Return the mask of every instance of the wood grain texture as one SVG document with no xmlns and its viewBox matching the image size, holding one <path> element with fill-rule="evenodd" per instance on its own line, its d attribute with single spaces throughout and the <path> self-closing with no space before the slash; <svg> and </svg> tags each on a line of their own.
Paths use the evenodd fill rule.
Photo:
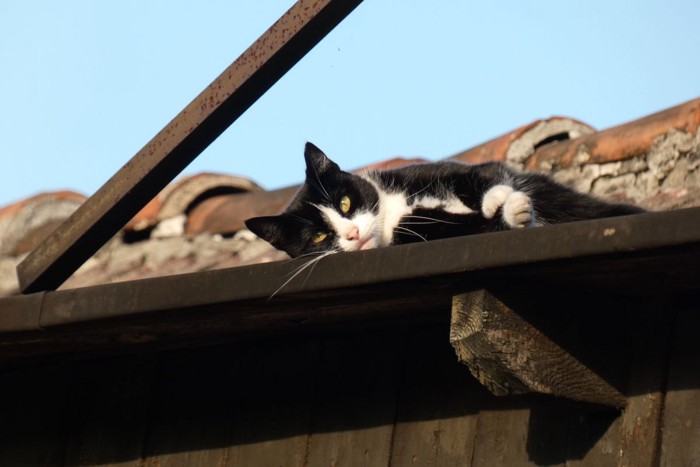
<svg viewBox="0 0 700 467">
<path fill-rule="evenodd" d="M 630 341 L 630 364 L 627 369 L 629 374 L 627 389 L 628 403 L 621 417 L 621 441 L 619 467 L 650 467 L 658 465 L 661 436 L 661 419 L 664 406 L 664 392 L 667 382 L 668 363 L 676 313 L 669 305 L 669 298 L 650 298 L 642 307 L 628 310 L 629 334 L 635 338 Z"/>
<path fill-rule="evenodd" d="M 619 337 L 619 347 L 628 351 L 620 371 L 630 373 L 627 391 L 631 401 L 625 412 L 542 394 L 496 397 L 479 384 L 456 358 L 448 340 L 448 323 L 367 330 L 352 329 L 291 339 L 271 339 L 141 355 L 62 363 L 0 373 L 0 465 L 245 466 L 326 466 L 330 465 L 439 466 L 545 465 L 575 467 L 592 466 L 653 465 L 654 449 L 660 449 L 660 465 L 695 465 L 698 458 L 700 387 L 696 363 L 700 354 L 696 336 L 700 321 L 693 309 L 683 313 L 674 334 L 678 340 L 672 351 L 665 408 L 661 413 L 658 399 L 666 373 L 662 339 L 670 329 L 662 302 L 645 305 L 630 300 L 626 308 L 609 301 L 599 316 L 610 316 L 611 310 L 619 312 L 619 322 L 611 319 L 611 335 Z M 562 323 L 580 332 L 580 322 Z M 659 435 L 658 418 L 664 421 L 663 435 Z M 584 318 L 599 322 L 598 315 L 590 314 Z M 605 347 L 603 339 L 595 342 L 596 347 Z"/>
<path fill-rule="evenodd" d="M 26 369 L 0 375 L 0 466 L 45 466 L 62 465 L 69 436 L 70 420 L 71 413 L 68 406 L 70 381 L 74 371 L 58 365 L 52 366 Z"/>
<path fill-rule="evenodd" d="M 661 466 L 677 466 L 684 465 L 691 466 L 700 465 L 700 372 L 697 365 L 700 360 L 700 341 L 698 334 L 700 327 L 700 315 L 695 304 L 693 308 L 684 310 L 679 313 L 677 325 L 675 329 L 675 340 L 670 361 L 666 396 L 662 422 L 663 427 L 660 462 Z"/>
<path fill-rule="evenodd" d="M 580 409 L 572 411 L 567 442 L 567 467 L 617 467 L 620 458 L 621 430 L 622 421 L 617 411 L 593 411 Z"/>
<path fill-rule="evenodd" d="M 454 353 L 447 340 L 448 330 L 446 326 L 437 332 L 415 336 L 404 356 L 404 370 L 401 382 L 397 415 L 392 444 L 391 466 L 459 466 L 470 465 L 475 445 L 476 426 L 480 402 L 491 397 L 464 369 L 454 357 Z"/>
<path fill-rule="evenodd" d="M 149 422 L 149 407 L 153 388 L 155 384 L 158 359 L 156 355 L 150 355 L 140 359 L 124 358 L 114 359 L 108 366 L 98 361 L 88 361 L 79 365 L 70 385 L 69 403 L 71 408 L 69 441 L 66 452 L 66 465 L 102 465 L 139 466 Z"/>
<path fill-rule="evenodd" d="M 478 430 L 475 442 L 475 448 L 472 466 L 477 467 L 489 467 L 525 465 L 536 465 L 529 461 L 527 451 L 527 442 L 530 411 L 526 408 L 513 409 L 509 410 L 482 410 L 479 415 L 478 422 Z"/>
<path fill-rule="evenodd" d="M 357 339 L 339 339 L 325 343 L 318 379 L 317 396 L 313 411 L 307 459 L 307 465 L 358 466 L 387 466 L 390 458 L 402 357 L 400 341 L 389 338 L 381 342 L 368 336 Z"/>
<path fill-rule="evenodd" d="M 489 292 L 482 290 L 458 295 L 453 298 L 451 340 L 460 360 L 466 364 L 477 379 L 496 395 L 520 394 L 530 392 L 549 394 L 575 400 L 617 407 L 625 406 L 625 398 L 620 392 L 525 320 Z"/>
</svg>

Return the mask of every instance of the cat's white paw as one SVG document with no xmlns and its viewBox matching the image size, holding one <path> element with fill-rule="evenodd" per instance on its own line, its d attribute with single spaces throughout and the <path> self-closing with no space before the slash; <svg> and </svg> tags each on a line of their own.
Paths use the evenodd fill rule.
<svg viewBox="0 0 700 467">
<path fill-rule="evenodd" d="M 494 217 L 496 213 L 504 204 L 508 198 L 513 192 L 513 188 L 507 185 L 496 185 L 488 190 L 485 194 L 482 200 L 482 213 L 486 219 L 490 219 Z"/>
<path fill-rule="evenodd" d="M 508 196 L 503 206 L 503 219 L 510 228 L 523 228 L 528 226 L 531 224 L 533 217 L 533 211 L 531 199 L 527 194 L 519 191 L 515 191 Z"/>
</svg>

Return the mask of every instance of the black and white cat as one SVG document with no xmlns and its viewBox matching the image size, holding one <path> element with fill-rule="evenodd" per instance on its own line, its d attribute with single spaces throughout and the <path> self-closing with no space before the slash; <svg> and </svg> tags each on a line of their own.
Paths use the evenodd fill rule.
<svg viewBox="0 0 700 467">
<path fill-rule="evenodd" d="M 469 165 L 453 162 L 439 162 L 408 166 L 392 170 L 369 172 L 357 175 L 343 171 L 313 144 L 307 143 L 305 150 L 306 180 L 284 213 L 277 216 L 260 217 L 247 220 L 246 225 L 254 233 L 294 257 L 310 254 L 328 254 L 337 252 L 363 250 L 391 245 L 480 233 L 596 218 L 624 215 L 643 212 L 640 207 L 606 203 L 561 185 L 541 174 L 517 172 L 498 162 Z"/>
</svg>

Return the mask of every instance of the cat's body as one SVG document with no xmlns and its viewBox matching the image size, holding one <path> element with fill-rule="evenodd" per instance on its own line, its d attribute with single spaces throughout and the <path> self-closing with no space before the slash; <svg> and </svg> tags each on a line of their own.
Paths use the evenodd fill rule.
<svg viewBox="0 0 700 467">
<path fill-rule="evenodd" d="M 307 143 L 305 157 L 307 166 L 305 183 L 282 215 L 249 219 L 246 224 L 250 230 L 292 256 L 361 250 L 405 243 L 548 224 L 638 213 L 644 210 L 633 206 L 607 203 L 565 187 L 540 174 L 517 172 L 498 162 L 470 165 L 451 162 L 437 162 L 357 175 L 344 172 L 314 145 Z"/>
</svg>

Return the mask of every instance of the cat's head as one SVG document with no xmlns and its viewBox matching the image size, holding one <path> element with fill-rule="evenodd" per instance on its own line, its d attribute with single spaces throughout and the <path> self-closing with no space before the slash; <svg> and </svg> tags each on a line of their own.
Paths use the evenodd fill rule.
<svg viewBox="0 0 700 467">
<path fill-rule="evenodd" d="M 381 246 L 381 230 L 377 216 L 378 212 L 378 193 L 371 183 L 361 177 L 343 171 L 319 149 L 311 143 L 307 143 L 304 154 L 306 163 L 306 180 L 284 212 L 280 215 L 253 218 L 246 221 L 246 225 L 252 232 L 293 257 L 310 254 L 332 251 L 353 251 Z"/>
</svg>

